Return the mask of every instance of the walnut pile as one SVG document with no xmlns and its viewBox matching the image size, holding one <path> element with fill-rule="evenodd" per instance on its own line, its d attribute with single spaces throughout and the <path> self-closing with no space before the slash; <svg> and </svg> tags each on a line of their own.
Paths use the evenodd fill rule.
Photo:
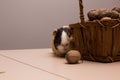
<svg viewBox="0 0 120 80">
<path fill-rule="evenodd" d="M 94 10 L 96 9 L 92 10 L 90 10 L 87 14 L 88 17 L 90 21 L 97 20 L 104 20 L 108 19 L 106 20 L 110 19 L 108 20 L 113 19 L 120 19 L 120 7 L 115 7 L 111 10 L 105 9 Z"/>
</svg>

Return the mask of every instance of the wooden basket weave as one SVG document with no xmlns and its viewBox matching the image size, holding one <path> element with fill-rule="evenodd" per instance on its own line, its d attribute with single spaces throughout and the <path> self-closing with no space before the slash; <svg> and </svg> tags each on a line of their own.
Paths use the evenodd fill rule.
<svg viewBox="0 0 120 80">
<path fill-rule="evenodd" d="M 70 24 L 71 29 L 73 36 L 73 41 L 75 45 L 75 49 L 79 51 L 80 51 L 83 60 L 88 60 L 100 62 L 109 62 L 120 61 L 120 21 L 119 19 L 105 20 L 88 21 L 86 22 L 84 21 L 83 8 L 82 0 L 79 0 L 80 12 L 80 18 L 81 22 L 80 23 Z"/>
</svg>

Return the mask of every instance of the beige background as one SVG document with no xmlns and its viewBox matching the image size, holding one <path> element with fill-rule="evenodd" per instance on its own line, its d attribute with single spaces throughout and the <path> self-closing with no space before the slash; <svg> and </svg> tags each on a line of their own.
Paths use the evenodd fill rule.
<svg viewBox="0 0 120 80">
<path fill-rule="evenodd" d="M 78 0 L 0 0 L 0 49 L 19 49 L 38 48 L 47 48 L 51 46 L 51 37 L 52 31 L 56 28 L 60 27 L 63 25 L 67 25 L 73 23 L 79 22 L 79 13 Z M 86 12 L 90 9 L 95 9 L 106 8 L 110 9 L 114 7 L 114 6 L 118 6 L 120 5 L 120 1 L 118 0 L 83 0 L 84 4 L 84 8 L 85 14 L 86 17 Z M 87 17 L 86 18 L 87 20 Z"/>
</svg>

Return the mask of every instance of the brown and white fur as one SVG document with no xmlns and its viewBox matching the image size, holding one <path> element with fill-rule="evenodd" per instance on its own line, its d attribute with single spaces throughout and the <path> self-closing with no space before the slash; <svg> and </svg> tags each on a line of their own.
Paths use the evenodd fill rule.
<svg viewBox="0 0 120 80">
<path fill-rule="evenodd" d="M 58 56 L 65 56 L 65 55 L 71 48 L 71 43 L 72 37 L 69 26 L 64 26 L 62 27 L 57 29 L 53 31 L 52 38 L 52 49 L 55 55 Z"/>
</svg>

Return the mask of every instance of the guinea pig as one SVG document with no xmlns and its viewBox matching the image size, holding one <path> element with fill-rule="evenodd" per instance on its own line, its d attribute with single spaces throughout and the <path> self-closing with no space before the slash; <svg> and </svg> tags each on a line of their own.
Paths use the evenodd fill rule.
<svg viewBox="0 0 120 80">
<path fill-rule="evenodd" d="M 64 26 L 62 27 L 57 29 L 53 31 L 52 38 L 52 49 L 55 55 L 61 57 L 65 57 L 65 55 L 71 48 L 71 43 L 70 43 L 72 39 L 72 35 L 70 29 L 70 27 L 68 26 Z"/>
</svg>

